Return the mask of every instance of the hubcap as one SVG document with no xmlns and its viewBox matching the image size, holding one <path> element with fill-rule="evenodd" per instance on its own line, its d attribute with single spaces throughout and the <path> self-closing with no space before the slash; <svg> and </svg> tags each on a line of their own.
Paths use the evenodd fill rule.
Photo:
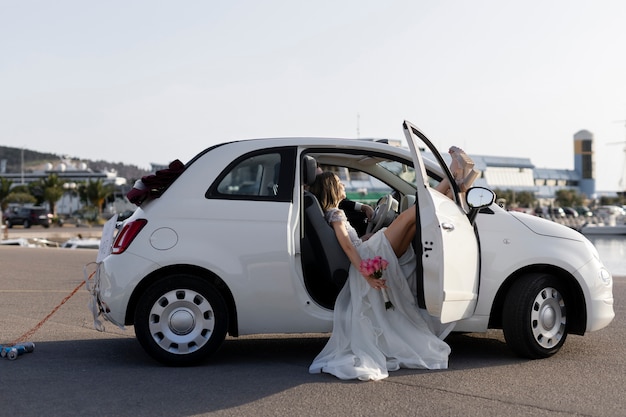
<svg viewBox="0 0 626 417">
<path fill-rule="evenodd" d="M 195 320 L 192 312 L 185 308 L 179 309 L 173 312 L 172 313 L 169 318 L 169 326 L 172 331 L 173 332 L 178 335 L 184 335 L 189 333 L 193 328 L 195 324 Z"/>
<path fill-rule="evenodd" d="M 201 294 L 196 291 L 187 289 L 178 289 L 169 291 L 156 300 L 151 309 L 149 317 L 149 328 L 153 339 L 162 349 L 175 354 L 187 354 L 202 348 L 210 339 L 215 325 L 215 321 L 212 306 Z"/>
<path fill-rule="evenodd" d="M 550 349 L 558 344 L 565 334 L 566 320 L 566 313 L 565 304 L 561 294 L 555 289 L 550 287 L 544 289 L 538 293 L 534 301 L 531 313 L 531 321 L 532 331 L 535 339 L 540 346 L 546 349 Z"/>
</svg>

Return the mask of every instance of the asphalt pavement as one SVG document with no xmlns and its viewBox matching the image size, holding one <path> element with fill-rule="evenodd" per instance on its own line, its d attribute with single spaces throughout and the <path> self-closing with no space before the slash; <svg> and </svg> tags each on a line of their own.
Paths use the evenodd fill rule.
<svg viewBox="0 0 626 417">
<path fill-rule="evenodd" d="M 399 370 L 380 382 L 341 381 L 329 375 L 308 373 L 308 366 L 327 340 L 328 334 L 282 335 L 229 338 L 211 361 L 201 366 L 177 368 L 162 366 L 150 358 L 135 340 L 132 327 L 122 330 L 107 322 L 105 333 L 96 331 L 87 307 L 88 294 L 82 287 L 63 304 L 59 304 L 84 280 L 83 268 L 96 260 L 96 250 L 0 247 L 0 343 L 9 343 L 34 328 L 54 310 L 58 308 L 26 341 L 35 342 L 35 351 L 21 356 L 16 360 L 0 359 L 0 416 L 191 416 L 204 415 L 227 416 L 500 416 L 624 416 L 626 405 L 623 389 L 626 372 L 626 337 L 623 301 L 626 289 L 626 277 L 616 277 L 614 286 L 616 318 L 608 328 L 582 336 L 569 336 L 562 350 L 552 358 L 532 361 L 518 358 L 507 347 L 499 330 L 485 334 L 453 334 L 447 340 L 452 349 L 448 370 L 439 371 Z"/>
</svg>

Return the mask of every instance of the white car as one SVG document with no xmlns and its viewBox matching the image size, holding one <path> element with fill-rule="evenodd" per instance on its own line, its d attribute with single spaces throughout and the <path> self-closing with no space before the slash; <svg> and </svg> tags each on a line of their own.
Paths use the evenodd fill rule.
<svg viewBox="0 0 626 417">
<path fill-rule="evenodd" d="M 229 335 L 331 332 L 334 301 L 347 276 L 349 263 L 338 245 L 331 227 L 323 221 L 318 203 L 305 188 L 314 179 L 316 163 L 339 173 L 348 189 L 352 188 L 371 195 L 388 194 L 376 208 L 376 216 L 365 230 L 378 230 L 401 210 L 418 210 L 418 226 L 413 246 L 418 256 L 416 304 L 427 311 L 433 324 L 463 332 L 484 332 L 491 328 L 503 329 L 508 346 L 519 355 L 530 358 L 545 358 L 559 351 L 569 333 L 580 335 L 606 327 L 614 317 L 611 274 L 602 263 L 594 246 L 579 232 L 553 222 L 522 213 L 508 212 L 494 203 L 494 192 L 476 186 L 463 195 L 455 184 L 453 200 L 436 191 L 432 186 L 451 175 L 442 155 L 416 127 L 405 121 L 403 126 L 409 150 L 376 141 L 349 139 L 286 138 L 235 141 L 210 147 L 185 164 L 181 174 L 158 177 L 170 179 L 158 187 L 149 187 L 149 196 L 131 216 L 103 235 L 99 266 L 92 289 L 96 320 L 100 314 L 118 326 L 133 325 L 139 342 L 154 359 L 171 365 L 196 363 L 209 357 Z M 425 146 L 435 157 L 427 160 L 422 154 Z"/>
</svg>

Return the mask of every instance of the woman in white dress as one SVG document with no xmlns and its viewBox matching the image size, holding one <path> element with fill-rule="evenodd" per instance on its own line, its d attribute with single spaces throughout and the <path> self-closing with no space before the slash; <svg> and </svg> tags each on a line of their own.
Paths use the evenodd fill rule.
<svg viewBox="0 0 626 417">
<path fill-rule="evenodd" d="M 349 224 L 343 211 L 338 208 L 338 203 L 346 197 L 344 187 L 335 173 L 325 172 L 318 175 L 310 190 L 318 199 L 328 222 L 334 229 L 338 240 L 351 262 L 348 280 L 338 296 L 334 309 L 333 332 L 328 342 L 309 368 L 310 373 L 329 373 L 341 379 L 378 380 L 388 377 L 388 372 L 404 368 L 429 369 L 446 369 L 450 350 L 448 345 L 433 333 L 416 304 L 415 298 L 409 287 L 408 280 L 415 279 L 416 260 L 411 244 L 416 230 L 416 211 L 414 207 L 401 213 L 389 227 L 382 229 L 365 240 L 359 238 L 354 228 Z M 361 261 L 381 256 L 388 264 L 381 279 L 361 271 Z M 383 291 L 387 294 L 393 307 L 386 309 Z"/>
</svg>

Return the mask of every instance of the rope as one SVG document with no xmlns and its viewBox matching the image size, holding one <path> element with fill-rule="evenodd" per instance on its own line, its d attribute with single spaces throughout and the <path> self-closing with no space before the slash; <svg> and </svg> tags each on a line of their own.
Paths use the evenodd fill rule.
<svg viewBox="0 0 626 417">
<path fill-rule="evenodd" d="M 48 319 L 59 310 L 61 306 L 67 302 L 71 297 L 75 295 L 82 286 L 86 284 L 86 280 L 83 280 L 78 286 L 57 305 L 51 312 L 32 328 L 12 342 L 3 346 L 10 347 L 22 342 L 23 342 L 28 338 L 32 336 L 35 332 L 39 330 Z M 96 271 L 94 271 L 89 275 L 88 279 L 92 278 Z"/>
</svg>

